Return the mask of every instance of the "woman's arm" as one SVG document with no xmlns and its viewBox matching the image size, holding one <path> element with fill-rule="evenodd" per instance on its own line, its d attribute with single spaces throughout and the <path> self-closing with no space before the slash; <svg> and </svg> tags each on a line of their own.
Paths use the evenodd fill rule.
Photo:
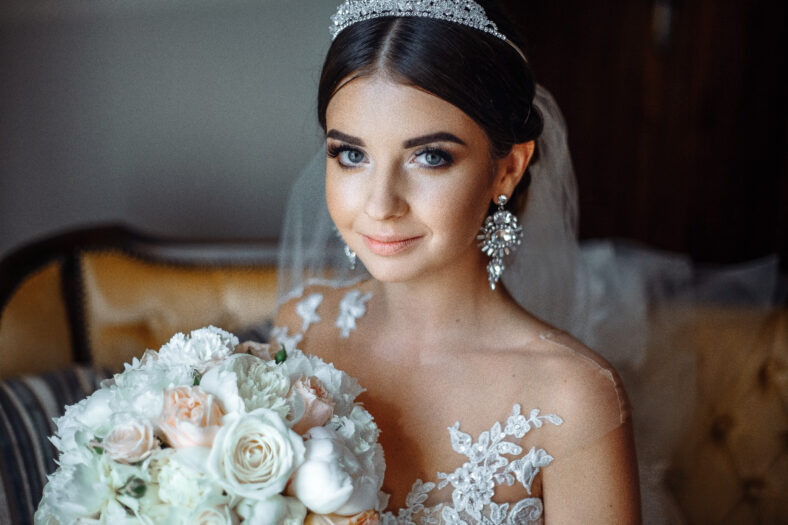
<svg viewBox="0 0 788 525">
<path fill-rule="evenodd" d="M 639 484 L 636 457 L 632 433 L 631 418 L 627 421 L 565 458 L 558 458 L 544 471 L 543 484 L 546 525 L 565 524 L 641 524 Z"/>
</svg>

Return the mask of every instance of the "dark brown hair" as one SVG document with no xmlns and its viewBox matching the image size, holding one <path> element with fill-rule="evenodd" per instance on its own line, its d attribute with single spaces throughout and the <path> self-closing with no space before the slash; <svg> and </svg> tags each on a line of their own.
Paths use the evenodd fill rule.
<svg viewBox="0 0 788 525">
<path fill-rule="evenodd" d="M 326 128 L 326 110 L 331 98 L 346 79 L 383 73 L 406 85 L 417 86 L 458 107 L 484 130 L 491 144 L 491 153 L 494 158 L 504 158 L 514 145 L 536 139 L 542 133 L 543 119 L 533 104 L 535 83 L 529 66 L 511 45 L 491 34 L 455 23 L 416 17 L 383 17 L 354 24 L 341 32 L 330 47 L 323 66 L 318 93 L 318 119 L 325 132 Z M 501 31 L 522 48 L 521 42 L 515 31 L 496 7 L 488 2 L 479 2 Z M 520 209 L 524 202 L 531 176 L 527 171 L 511 199 L 515 209 Z"/>
</svg>

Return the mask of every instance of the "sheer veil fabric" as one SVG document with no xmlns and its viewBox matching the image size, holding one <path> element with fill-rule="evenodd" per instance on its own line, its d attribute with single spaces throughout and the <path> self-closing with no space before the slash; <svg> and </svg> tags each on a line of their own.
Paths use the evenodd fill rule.
<svg viewBox="0 0 788 525">
<path fill-rule="evenodd" d="M 672 348 L 669 354 L 658 353 L 693 314 L 695 305 L 704 300 L 736 302 L 766 306 L 772 301 L 778 272 L 776 257 L 739 267 L 715 271 L 699 271 L 687 257 L 653 251 L 636 245 L 606 240 L 577 243 L 578 210 L 577 187 L 567 140 L 567 130 L 561 111 L 549 91 L 538 85 L 534 103 L 544 118 L 544 130 L 536 145 L 540 156 L 531 168 L 532 182 L 527 204 L 519 218 L 525 234 L 521 248 L 505 260 L 504 285 L 522 307 L 561 330 L 571 334 L 611 362 L 622 377 L 631 401 L 639 461 L 643 510 L 646 523 L 681 523 L 679 515 L 664 488 L 664 476 L 671 454 L 690 418 L 694 389 L 692 356 L 679 347 Z M 280 240 L 279 271 L 279 304 L 302 295 L 305 288 L 316 283 L 344 287 L 369 277 L 361 262 L 351 271 L 327 209 L 324 188 L 325 152 L 321 151 L 314 157 L 292 187 Z"/>
</svg>

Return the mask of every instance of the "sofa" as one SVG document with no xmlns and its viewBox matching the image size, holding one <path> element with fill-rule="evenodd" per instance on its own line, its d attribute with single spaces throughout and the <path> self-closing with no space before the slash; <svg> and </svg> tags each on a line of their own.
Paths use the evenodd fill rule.
<svg viewBox="0 0 788 525">
<path fill-rule="evenodd" d="M 54 429 L 52 418 L 96 389 L 99 383 L 147 348 L 157 349 L 174 334 L 213 324 L 234 332 L 243 339 L 266 340 L 277 305 L 276 250 L 274 241 L 218 242 L 165 239 L 142 235 L 118 224 L 68 231 L 31 243 L 0 260 L 0 524 L 30 524 L 48 474 L 56 467 L 54 449 L 48 439 Z M 670 452 L 667 462 L 652 462 L 641 473 L 642 483 L 664 490 L 665 498 L 644 499 L 646 515 L 655 515 L 653 505 L 669 507 L 660 512 L 665 523 L 788 523 L 788 308 L 709 302 L 677 326 L 648 353 L 652 362 L 640 363 L 638 370 L 621 370 L 624 381 L 648 383 L 628 386 L 634 394 L 636 435 L 663 435 Z M 679 427 L 672 429 L 658 428 L 648 413 L 648 406 L 667 402 L 690 405 Z M 664 384 L 676 384 L 676 369 L 687 389 L 670 393 L 674 397 L 650 396 Z M 670 323 L 676 307 L 669 305 L 649 314 L 654 323 Z M 665 456 L 643 447 L 637 451 L 642 458 Z"/>
</svg>

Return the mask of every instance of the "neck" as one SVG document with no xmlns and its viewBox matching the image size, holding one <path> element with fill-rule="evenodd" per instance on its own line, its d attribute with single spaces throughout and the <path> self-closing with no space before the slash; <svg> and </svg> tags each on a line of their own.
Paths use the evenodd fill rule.
<svg viewBox="0 0 788 525">
<path fill-rule="evenodd" d="M 389 326 L 406 326 L 416 333 L 441 337 L 448 329 L 457 334 L 457 326 L 473 327 L 483 323 L 485 318 L 490 312 L 490 307 L 505 296 L 501 289 L 491 290 L 487 278 L 486 267 L 486 257 L 473 246 L 473 252 L 455 264 L 405 282 L 377 282 L 380 311 Z"/>
</svg>

